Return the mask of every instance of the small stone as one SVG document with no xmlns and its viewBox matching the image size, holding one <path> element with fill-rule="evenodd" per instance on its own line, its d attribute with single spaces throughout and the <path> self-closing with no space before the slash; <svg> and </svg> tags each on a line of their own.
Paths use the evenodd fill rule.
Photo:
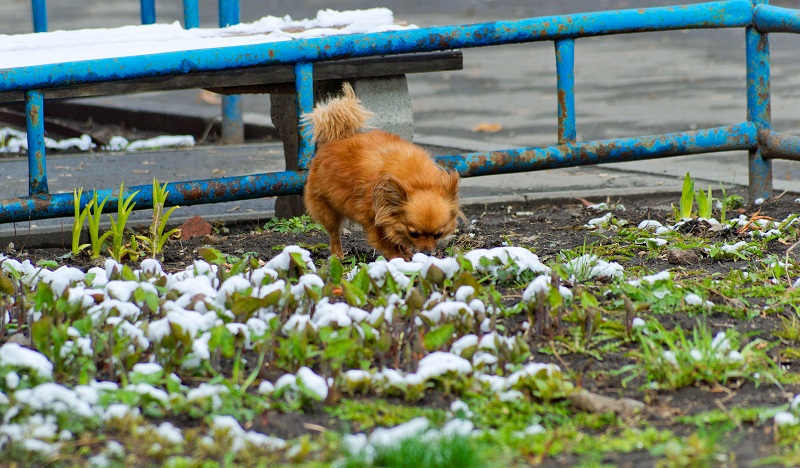
<svg viewBox="0 0 800 468">
<path fill-rule="evenodd" d="M 15 343 L 21 346 L 31 348 L 31 341 L 29 337 L 22 333 L 15 333 L 9 337 L 6 343 Z"/>
<path fill-rule="evenodd" d="M 184 224 L 180 226 L 180 232 L 181 230 L 180 238 L 184 240 L 188 240 L 193 238 L 206 236 L 211 234 L 212 230 L 212 225 L 207 222 L 201 217 L 196 215 L 189 219 Z"/>
<path fill-rule="evenodd" d="M 210 234 L 205 236 L 204 235 L 203 241 L 204 243 L 212 245 L 216 245 L 221 243 L 224 239 L 223 237 L 218 236 Z"/>
<path fill-rule="evenodd" d="M 693 265 L 697 263 L 699 259 L 696 253 L 692 250 L 670 249 L 667 253 L 667 259 L 670 264 L 685 265 Z"/>
</svg>

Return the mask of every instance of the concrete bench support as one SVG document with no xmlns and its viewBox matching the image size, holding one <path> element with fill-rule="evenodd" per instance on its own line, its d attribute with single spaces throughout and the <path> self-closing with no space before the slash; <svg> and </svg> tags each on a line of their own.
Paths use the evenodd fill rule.
<svg viewBox="0 0 800 468">
<path fill-rule="evenodd" d="M 397 134 L 408 140 L 413 140 L 413 116 L 407 82 L 405 75 L 348 80 L 353 86 L 356 93 L 365 107 L 376 114 L 367 125 Z M 286 170 L 298 170 L 298 150 L 299 140 L 297 132 L 296 94 L 270 94 L 272 120 L 283 142 Z M 280 196 L 276 201 L 276 217 L 284 218 L 302 215 L 306 212 L 301 195 Z M 343 80 L 324 81 L 315 85 L 315 102 L 340 92 Z"/>
</svg>

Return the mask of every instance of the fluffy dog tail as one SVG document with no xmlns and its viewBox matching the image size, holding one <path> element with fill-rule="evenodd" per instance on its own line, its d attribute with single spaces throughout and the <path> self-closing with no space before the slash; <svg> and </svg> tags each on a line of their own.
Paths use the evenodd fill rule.
<svg viewBox="0 0 800 468">
<path fill-rule="evenodd" d="M 317 104 L 312 112 L 301 115 L 303 126 L 312 125 L 313 139 L 315 143 L 321 144 L 350 137 L 358 132 L 373 114 L 362 106 L 353 89 L 349 83 L 344 83 L 342 96 L 331 98 L 324 102 Z"/>
</svg>

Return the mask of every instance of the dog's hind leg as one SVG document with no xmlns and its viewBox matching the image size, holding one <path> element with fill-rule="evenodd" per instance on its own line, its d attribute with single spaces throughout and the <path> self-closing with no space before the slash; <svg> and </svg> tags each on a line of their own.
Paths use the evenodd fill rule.
<svg viewBox="0 0 800 468">
<path fill-rule="evenodd" d="M 331 254 L 339 258 L 344 258 L 341 240 L 341 227 L 343 219 L 342 215 L 336 210 L 324 199 L 307 194 L 305 198 L 306 208 L 312 218 L 324 227 L 330 238 L 330 248 Z"/>
</svg>

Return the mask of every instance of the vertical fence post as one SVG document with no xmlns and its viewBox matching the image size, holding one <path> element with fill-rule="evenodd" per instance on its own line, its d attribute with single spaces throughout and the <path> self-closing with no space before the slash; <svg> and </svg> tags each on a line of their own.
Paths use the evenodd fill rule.
<svg viewBox="0 0 800 468">
<path fill-rule="evenodd" d="M 310 126 L 301 126 L 302 114 L 312 112 L 314 103 L 314 92 L 313 65 L 310 63 L 299 63 L 295 65 L 295 86 L 297 107 L 298 127 L 298 136 L 299 142 L 298 149 L 299 171 L 307 170 L 314 152 L 314 145 L 312 141 L 312 134 Z"/>
<path fill-rule="evenodd" d="M 771 128 L 770 89 L 770 58 L 768 34 L 759 32 L 754 26 L 748 26 L 746 30 L 747 104 L 747 115 L 748 121 L 753 122 L 759 130 Z M 748 194 L 750 203 L 759 198 L 769 198 L 772 194 L 772 168 L 771 161 L 764 158 L 761 146 L 749 150 L 749 187 Z M 768 3 L 768 0 L 754 0 L 754 4 Z"/>
<path fill-rule="evenodd" d="M 156 17 L 155 0 L 140 0 L 141 23 L 144 25 L 150 24 L 154 24 L 156 21 Z"/>
<path fill-rule="evenodd" d="M 184 28 L 189 29 L 198 28 L 200 23 L 199 16 L 199 11 L 198 0 L 183 0 L 184 14 Z"/>
<path fill-rule="evenodd" d="M 235 95 L 222 97 L 222 144 L 237 144 L 244 143 L 243 104 L 241 96 Z M 240 19 L 239 0 L 219 0 L 219 23 L 220 27 L 225 27 L 239 23 Z"/>
<path fill-rule="evenodd" d="M 48 28 L 47 19 L 46 0 L 32 0 L 32 12 L 33 20 L 34 32 L 47 32 Z"/>
<path fill-rule="evenodd" d="M 29 195 L 43 194 L 48 192 L 48 187 L 46 171 L 46 151 L 44 139 L 43 93 L 37 90 L 25 92 L 26 129 L 28 145 L 28 157 Z M 32 8 L 34 28 L 35 33 L 47 32 L 48 28 L 47 19 L 46 0 L 32 0 Z"/>
<path fill-rule="evenodd" d="M 558 115 L 558 144 L 564 144 L 576 141 L 577 134 L 576 129 L 574 76 L 574 39 L 563 39 L 554 41 L 556 57 L 557 85 Z"/>
<path fill-rule="evenodd" d="M 46 165 L 46 153 L 44 137 L 43 94 L 40 90 L 25 91 L 26 126 L 28 146 L 29 195 L 48 194 L 48 187 Z"/>
<path fill-rule="evenodd" d="M 240 15 L 239 0 L 219 0 L 219 21 L 220 27 L 225 27 L 237 24 L 240 22 Z"/>
</svg>

